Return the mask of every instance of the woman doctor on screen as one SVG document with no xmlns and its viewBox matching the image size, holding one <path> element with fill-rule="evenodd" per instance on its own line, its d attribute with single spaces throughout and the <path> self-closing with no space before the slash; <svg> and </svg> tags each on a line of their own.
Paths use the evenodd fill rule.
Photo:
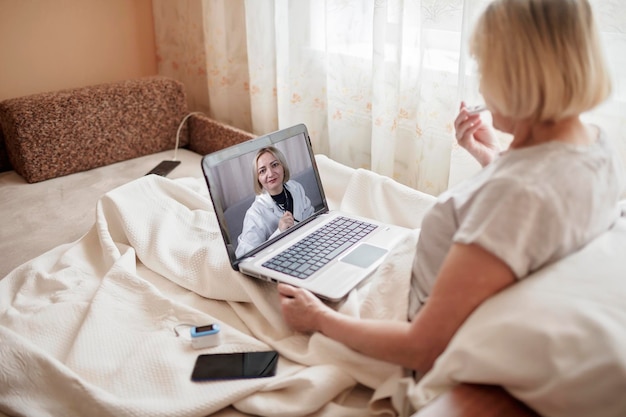
<svg viewBox="0 0 626 417">
<path fill-rule="evenodd" d="M 257 195 L 253 203 L 246 213 L 244 218 L 242 232 L 238 239 L 236 256 L 239 257 L 250 251 L 269 239 L 274 237 L 291 227 L 296 223 L 312 215 L 314 211 L 309 198 L 305 194 L 304 188 L 296 181 L 290 179 L 290 172 L 284 155 L 276 147 L 266 147 L 259 150 L 253 160 L 253 174 L 255 191 Z"/>
</svg>

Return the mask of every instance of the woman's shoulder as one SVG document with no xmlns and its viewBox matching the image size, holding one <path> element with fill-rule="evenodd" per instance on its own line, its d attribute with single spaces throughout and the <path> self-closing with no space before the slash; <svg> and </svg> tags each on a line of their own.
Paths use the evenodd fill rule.
<svg viewBox="0 0 626 417">
<path fill-rule="evenodd" d="M 290 191 L 297 190 L 304 190 L 304 187 L 298 181 L 291 179 L 285 183 L 285 185 Z"/>
<path fill-rule="evenodd" d="M 273 207 L 273 201 L 268 193 L 264 191 L 260 194 L 256 195 L 251 205 L 249 210 L 259 211 L 263 210 L 267 210 L 269 208 Z"/>
<path fill-rule="evenodd" d="M 591 181 L 600 173 L 604 171 L 612 175 L 619 171 L 619 161 L 616 161 L 616 153 L 613 145 L 604 131 L 599 129 L 597 139 L 591 143 L 582 145 L 554 141 L 521 149 L 514 150 L 503 155 L 494 162 L 493 171 L 494 177 L 507 176 L 517 176 L 533 183 L 539 181 L 547 185 L 554 182 Z"/>
<path fill-rule="evenodd" d="M 595 195 L 614 196 L 624 186 L 619 164 L 615 163 L 615 153 L 606 148 L 606 137 L 600 136 L 597 143 L 587 146 L 563 146 L 557 143 L 546 146 L 538 145 L 537 147 L 520 149 L 503 155 L 482 170 L 476 175 L 450 190 L 450 194 L 458 201 L 468 201 L 485 196 L 500 199 L 514 194 L 519 198 L 532 199 L 545 204 L 558 204 L 562 201 L 587 201 Z"/>
</svg>

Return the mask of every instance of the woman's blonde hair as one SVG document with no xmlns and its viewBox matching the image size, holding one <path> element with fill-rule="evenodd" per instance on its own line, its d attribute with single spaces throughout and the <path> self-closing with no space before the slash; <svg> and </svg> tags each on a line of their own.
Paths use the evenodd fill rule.
<svg viewBox="0 0 626 417">
<path fill-rule="evenodd" d="M 481 93 L 497 113 L 518 120 L 530 118 L 536 121 L 555 121 L 582 113 L 593 108 L 605 100 L 611 92 L 611 82 L 591 8 L 587 0 L 496 0 L 489 4 L 477 23 L 471 39 L 470 48 L 472 55 L 476 58 L 481 76 Z"/>
<path fill-rule="evenodd" d="M 258 159 L 265 153 L 270 153 L 278 159 L 283 168 L 284 172 L 283 184 L 289 180 L 290 176 L 290 171 L 285 157 L 283 153 L 279 150 L 272 146 L 261 148 L 258 152 L 257 152 L 252 164 L 254 189 L 256 194 L 260 194 L 263 192 L 263 188 L 258 179 Z"/>
</svg>

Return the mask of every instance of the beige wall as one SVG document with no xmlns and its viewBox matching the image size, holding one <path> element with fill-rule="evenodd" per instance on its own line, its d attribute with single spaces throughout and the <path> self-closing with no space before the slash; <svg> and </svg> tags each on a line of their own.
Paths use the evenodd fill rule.
<svg viewBox="0 0 626 417">
<path fill-rule="evenodd" d="M 157 74 L 156 52 L 151 0 L 0 0 L 0 100 L 41 92 L 76 87 Z"/>
</svg>

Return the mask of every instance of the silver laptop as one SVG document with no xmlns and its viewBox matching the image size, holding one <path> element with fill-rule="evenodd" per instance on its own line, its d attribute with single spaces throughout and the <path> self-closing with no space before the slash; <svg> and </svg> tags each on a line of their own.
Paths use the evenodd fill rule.
<svg viewBox="0 0 626 417">
<path fill-rule="evenodd" d="M 338 301 L 365 279 L 379 266 L 392 247 L 404 237 L 407 229 L 336 211 L 329 211 L 306 126 L 300 124 L 247 141 L 204 156 L 202 160 L 202 167 L 231 265 L 236 270 L 250 276 L 274 282 L 282 282 L 307 289 L 321 298 Z M 278 150 L 282 156 L 289 172 L 289 180 L 283 188 L 289 191 L 282 202 L 269 194 L 259 182 L 255 192 L 255 184 L 261 176 L 257 170 L 257 153 L 268 146 Z M 293 225 L 281 232 L 278 226 L 278 220 L 286 210 L 293 214 Z M 262 229 L 268 230 L 260 239 L 252 233 Z M 268 163 L 276 163 L 273 152 Z M 254 236 L 256 240 L 251 246 L 249 236 Z M 305 212 L 305 218 L 297 218 Z M 269 184 L 276 179 L 270 177 Z"/>
</svg>

